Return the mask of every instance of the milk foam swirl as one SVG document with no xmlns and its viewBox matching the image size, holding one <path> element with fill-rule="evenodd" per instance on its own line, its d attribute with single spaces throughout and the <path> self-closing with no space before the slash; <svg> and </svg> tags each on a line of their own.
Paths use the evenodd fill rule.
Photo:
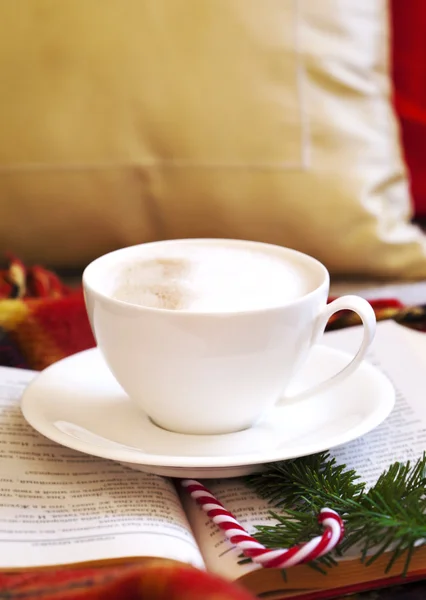
<svg viewBox="0 0 426 600">
<path fill-rule="evenodd" d="M 133 259 L 121 267 L 116 275 L 113 297 L 124 302 L 158 309 L 181 310 L 196 312 L 235 312 L 253 310 L 277 306 L 304 295 L 311 290 L 309 274 L 298 264 L 271 253 L 245 248 L 217 245 L 180 245 L 166 249 L 163 246 L 161 253 Z"/>
</svg>

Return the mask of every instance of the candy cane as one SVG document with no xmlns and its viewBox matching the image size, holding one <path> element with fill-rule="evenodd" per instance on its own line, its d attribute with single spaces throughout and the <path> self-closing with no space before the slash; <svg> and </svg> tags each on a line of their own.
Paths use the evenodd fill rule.
<svg viewBox="0 0 426 600">
<path fill-rule="evenodd" d="M 286 568 L 311 561 L 331 551 L 343 537 L 344 529 L 343 521 L 335 511 L 324 507 L 318 515 L 318 521 L 324 528 L 323 534 L 314 538 L 308 542 L 285 549 L 268 549 L 246 532 L 236 519 L 202 484 L 195 480 L 187 479 L 181 482 L 183 486 L 218 527 L 224 531 L 226 537 L 248 557 L 254 562 L 266 568 Z"/>
</svg>

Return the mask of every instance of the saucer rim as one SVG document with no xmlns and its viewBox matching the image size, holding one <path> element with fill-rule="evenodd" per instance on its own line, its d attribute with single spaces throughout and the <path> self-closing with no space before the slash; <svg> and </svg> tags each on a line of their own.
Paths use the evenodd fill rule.
<svg viewBox="0 0 426 600">
<path fill-rule="evenodd" d="M 123 445 L 123 449 L 109 448 L 95 445 L 66 433 L 57 428 L 54 422 L 41 418 L 37 414 L 32 395 L 49 372 L 55 369 L 58 365 L 88 354 L 100 354 L 100 350 L 96 347 L 67 357 L 51 365 L 38 374 L 29 384 L 22 395 L 20 406 L 24 418 L 34 429 L 47 438 L 62 446 L 95 457 L 150 467 L 166 467 L 188 469 L 215 469 L 250 466 L 294 459 L 335 448 L 355 440 L 373 430 L 387 418 L 395 405 L 396 391 L 389 378 L 376 367 L 365 360 L 350 377 L 351 380 L 358 378 L 361 372 L 364 376 L 377 379 L 383 391 L 380 395 L 380 401 L 371 413 L 348 431 L 335 435 L 330 442 L 326 440 L 322 443 L 304 444 L 289 451 L 282 447 L 246 454 L 218 456 L 189 456 L 148 453 L 133 447 Z M 319 351 L 327 353 L 331 356 L 349 361 L 352 357 L 349 353 L 323 344 L 318 344 L 314 347 Z M 184 436 L 195 440 L 206 436 L 169 432 L 171 436 Z M 280 407 L 273 407 L 271 412 L 284 410 Z M 222 435 L 227 436 L 236 436 L 239 432 Z M 347 379 L 338 385 L 347 385 Z M 106 440 L 115 443 L 120 443 L 113 440 Z M 303 453 L 299 450 L 303 447 Z"/>
</svg>

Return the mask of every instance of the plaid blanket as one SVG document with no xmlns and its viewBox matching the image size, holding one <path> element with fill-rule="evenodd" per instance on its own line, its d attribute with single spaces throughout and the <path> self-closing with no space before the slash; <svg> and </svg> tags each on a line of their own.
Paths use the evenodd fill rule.
<svg viewBox="0 0 426 600">
<path fill-rule="evenodd" d="M 7 269 L 0 271 L 0 365 L 40 370 L 67 356 L 94 346 L 94 340 L 86 314 L 82 290 L 69 288 L 54 274 L 41 267 L 28 268 L 16 259 L 12 259 Z M 166 560 L 142 560 L 118 566 L 91 567 L 74 569 L 42 569 L 36 571 L 0 574 L 0 600 L 243 600 L 249 600 L 251 596 L 237 586 L 183 564 Z M 405 307 L 393 299 L 372 302 L 378 320 L 392 318 L 405 325 L 426 331 L 426 307 Z M 426 593 L 425 585 L 420 583 L 356 596 L 360 600 L 424 600 Z M 328 327 L 334 329 L 359 323 L 353 313 L 343 312 L 334 316 Z"/>
</svg>

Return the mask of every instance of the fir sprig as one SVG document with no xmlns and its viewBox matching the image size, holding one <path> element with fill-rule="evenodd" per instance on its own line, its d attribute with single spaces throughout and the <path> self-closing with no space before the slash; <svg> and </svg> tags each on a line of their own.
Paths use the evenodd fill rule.
<svg viewBox="0 0 426 600">
<path fill-rule="evenodd" d="M 368 490 L 355 471 L 338 464 L 327 452 L 315 455 L 269 465 L 266 471 L 247 478 L 249 485 L 255 488 L 258 494 L 271 503 L 271 514 L 278 523 L 270 526 L 258 526 L 256 536 L 267 547 L 288 547 L 311 539 L 320 533 L 317 517 L 319 510 L 326 506 L 337 511 L 345 521 L 345 536 L 337 552 L 346 552 L 355 546 L 359 551 L 361 559 L 366 565 L 370 565 L 385 552 L 390 552 L 386 572 L 390 570 L 396 559 L 405 555 L 403 574 L 407 572 L 412 554 L 416 546 L 426 542 L 426 453 L 413 465 L 409 462 L 392 464 L 380 477 L 375 485 Z M 322 570 L 335 564 L 333 557 L 326 556 L 311 565 Z"/>
</svg>

